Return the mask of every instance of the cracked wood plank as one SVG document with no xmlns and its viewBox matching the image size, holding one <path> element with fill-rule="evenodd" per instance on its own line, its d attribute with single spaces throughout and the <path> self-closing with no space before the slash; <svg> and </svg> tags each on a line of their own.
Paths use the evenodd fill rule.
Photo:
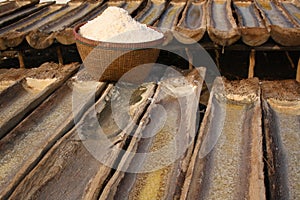
<svg viewBox="0 0 300 200">
<path fill-rule="evenodd" d="M 114 171 L 112 168 L 117 165 L 119 156 L 122 152 L 122 148 L 126 149 L 126 142 L 143 112 L 144 108 L 148 105 L 148 98 L 151 98 L 154 92 L 155 84 L 149 83 L 137 88 L 129 85 L 120 85 L 117 87 L 109 85 L 101 97 L 96 103 L 82 118 L 78 123 L 76 127 L 69 132 L 46 154 L 42 160 L 22 182 L 13 193 L 10 199 L 32 199 L 44 199 L 50 195 L 55 199 L 97 199 L 102 188 L 106 181 Z M 112 105 L 116 105 L 114 113 L 112 110 Z M 108 145 L 108 149 L 103 148 Z M 129 106 L 127 100 L 129 100 Z"/>
<path fill-rule="evenodd" d="M 203 69 L 193 71 L 185 77 L 180 78 L 176 77 L 165 79 L 160 83 L 151 103 L 133 137 L 128 149 L 125 153 L 117 170 L 105 187 L 99 199 L 178 199 L 180 194 L 182 179 L 184 177 L 191 154 L 193 148 L 196 124 L 197 123 L 196 116 L 199 98 L 205 71 Z"/>
</svg>

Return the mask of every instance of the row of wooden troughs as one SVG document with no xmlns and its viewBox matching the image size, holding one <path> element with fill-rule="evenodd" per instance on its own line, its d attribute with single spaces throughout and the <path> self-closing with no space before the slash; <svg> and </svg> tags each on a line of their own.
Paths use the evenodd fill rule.
<svg viewBox="0 0 300 200">
<path fill-rule="evenodd" d="M 83 70 L 77 72 L 79 65 L 75 63 L 63 66 L 52 63 L 46 63 L 36 69 L 13 69 L 0 71 L 0 131 L 0 199 L 142 199 L 297 199 L 300 195 L 299 153 L 300 101 L 300 84 L 292 80 L 272 81 L 260 81 L 255 78 L 231 82 L 218 76 L 214 81 L 203 120 L 200 120 L 199 100 L 207 68 L 195 69 L 181 76 L 170 74 L 160 81 L 144 83 L 140 85 L 125 83 L 109 84 L 95 81 Z"/>
<path fill-rule="evenodd" d="M 5 1 L 0 3 L 0 50 L 18 46 L 26 39 L 30 46 L 37 49 L 43 49 L 48 47 L 55 41 L 65 45 L 73 44 L 75 42 L 72 32 L 72 28 L 77 24 L 85 22 L 94 18 L 102 13 L 104 9 L 110 6 L 117 6 L 125 9 L 139 21 L 146 24 L 156 26 L 162 29 L 168 35 L 169 41 L 175 37 L 179 41 L 185 44 L 200 42 L 206 32 L 214 43 L 223 46 L 231 45 L 240 39 L 246 44 L 252 46 L 257 46 L 266 43 L 270 37 L 279 44 L 285 46 L 300 46 L 300 5 L 298 1 L 270 0 L 186 0 L 173 0 L 169 1 L 163 0 L 116 0 L 104 1 L 100 0 L 91 2 L 83 1 L 72 1 L 66 4 L 55 4 L 55 2 L 23 1 Z"/>
</svg>

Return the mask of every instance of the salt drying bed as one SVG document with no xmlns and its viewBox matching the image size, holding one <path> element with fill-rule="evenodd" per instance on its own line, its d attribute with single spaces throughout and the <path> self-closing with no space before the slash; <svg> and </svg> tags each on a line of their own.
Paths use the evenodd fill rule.
<svg viewBox="0 0 300 200">
<path fill-rule="evenodd" d="M 299 185 L 300 179 L 300 173 L 299 169 L 300 163 L 300 156 L 299 151 L 300 145 L 299 141 L 300 115 L 300 101 L 299 97 L 300 89 L 299 84 L 291 80 L 287 81 L 279 81 L 273 82 L 265 81 L 262 86 L 264 118 L 266 142 L 266 146 L 268 165 L 268 172 L 270 184 L 271 185 L 270 190 L 272 199 L 297 199 L 300 195 Z"/>
<path fill-rule="evenodd" d="M 33 48 L 38 49 L 44 49 L 56 43 L 63 45 L 75 44 L 75 40 L 72 34 L 72 30 L 77 24 L 91 20 L 102 13 L 107 6 L 117 6 L 126 9 L 136 20 L 149 25 L 153 25 L 163 29 L 167 29 L 172 32 L 176 30 L 175 35 L 181 43 L 192 43 L 205 41 L 204 34 L 207 30 L 211 41 L 221 46 L 227 46 L 238 42 L 241 36 L 245 44 L 252 46 L 256 46 L 270 42 L 268 39 L 270 35 L 276 42 L 282 46 L 299 46 L 300 31 L 299 14 L 300 9 L 296 2 L 292 1 L 279 1 L 277 4 L 272 1 L 252 0 L 244 1 L 232 0 L 205 0 L 197 1 L 173 0 L 169 1 L 163 0 L 137 0 L 83 1 L 77 0 L 62 4 L 51 1 L 46 2 L 30 1 L 14 1 L 7 1 L 0 3 L 0 11 L 8 10 L 0 13 L 0 50 L 6 50 L 17 47 L 25 41 Z M 231 8 L 231 4 L 234 4 L 234 9 Z M 234 18 L 236 12 L 238 16 Z M 190 37 L 194 40 L 190 42 Z"/>
<path fill-rule="evenodd" d="M 299 196 L 299 144 L 300 84 L 292 80 L 278 81 L 260 81 L 255 78 L 237 81 L 229 81 L 219 77 L 215 80 L 203 119 L 199 120 L 198 104 L 205 75 L 205 67 L 185 73 L 185 77 L 172 77 L 156 82 L 144 83 L 138 86 L 127 83 L 103 83 L 93 80 L 84 70 L 77 73 L 80 64 L 74 63 L 64 66 L 51 63 L 47 63 L 36 69 L 5 70 L 0 75 L 8 83 L 0 94 L 1 101 L 0 108 L 2 112 L 0 130 L 9 122 L 11 126 L 3 131 L 0 143 L 0 199 L 73 199 L 234 199 L 239 198 L 248 199 L 291 198 Z M 8 109 L 13 110 L 14 115 L 4 115 Z M 13 92 L 16 99 L 7 102 Z M 45 84 L 32 84 L 40 83 L 42 79 L 47 80 Z M 14 76 L 9 76 L 9 72 L 13 72 Z"/>
<path fill-rule="evenodd" d="M 57 65 L 51 66 L 50 64 L 42 66 L 37 70 L 32 70 L 31 75 L 29 74 L 23 79 L 15 82 L 11 81 L 0 81 L 0 85 L 2 82 L 7 83 L 7 82 L 12 84 L 6 85 L 8 88 L 2 87 L 3 90 L 0 95 L 0 101 L 1 105 L 0 112 L 0 124 L 1 128 L 0 133 L 0 138 L 4 135 L 19 122 L 26 114 L 32 110 L 50 94 L 68 79 L 73 72 L 78 68 L 74 65 L 68 65 L 63 68 L 59 67 L 59 69 Z M 50 73 L 47 71 L 51 70 Z"/>
<path fill-rule="evenodd" d="M 252 79 L 240 81 L 230 82 L 220 79 L 216 79 L 205 115 L 200 129 L 194 154 L 191 160 L 184 186 L 182 196 L 187 199 L 218 199 L 221 197 L 225 199 L 265 199 L 264 175 L 263 170 L 262 135 L 261 118 L 260 95 L 258 79 Z"/>
</svg>

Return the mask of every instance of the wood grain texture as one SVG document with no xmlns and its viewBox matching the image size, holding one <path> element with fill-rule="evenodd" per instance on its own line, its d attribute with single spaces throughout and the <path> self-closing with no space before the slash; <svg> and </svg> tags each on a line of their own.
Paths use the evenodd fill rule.
<svg viewBox="0 0 300 200">
<path fill-rule="evenodd" d="M 221 78 L 217 78 L 214 84 L 207 109 L 203 120 L 200 129 L 196 144 L 183 187 L 183 191 L 181 195 L 181 199 L 217 199 L 221 198 L 228 199 L 265 199 L 265 193 L 263 167 L 262 136 L 261 118 L 262 118 L 260 103 L 260 92 L 258 83 L 258 79 L 253 79 L 229 82 Z"/>
<path fill-rule="evenodd" d="M 262 84 L 262 99 L 264 115 L 264 121 L 265 127 L 264 131 L 266 143 L 267 158 L 267 164 L 269 184 L 270 198 L 275 199 L 297 199 L 300 194 L 300 188 L 299 183 L 300 179 L 299 166 L 300 162 L 299 149 L 300 105 L 300 87 L 299 83 L 293 80 L 287 80 L 283 81 L 264 81 Z"/>
</svg>

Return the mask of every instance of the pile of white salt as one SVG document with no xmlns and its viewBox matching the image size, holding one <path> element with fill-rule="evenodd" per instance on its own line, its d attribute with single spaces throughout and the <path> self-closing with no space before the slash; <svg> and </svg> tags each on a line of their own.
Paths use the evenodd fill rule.
<svg viewBox="0 0 300 200">
<path fill-rule="evenodd" d="M 93 40 L 98 41 L 120 43 L 135 43 L 146 42 L 156 40 L 162 38 L 163 34 L 148 27 L 144 24 L 138 22 L 130 16 L 126 10 L 117 7 L 111 6 L 106 9 L 103 13 L 94 19 L 88 22 L 80 28 L 79 33 L 84 37 Z"/>
</svg>

